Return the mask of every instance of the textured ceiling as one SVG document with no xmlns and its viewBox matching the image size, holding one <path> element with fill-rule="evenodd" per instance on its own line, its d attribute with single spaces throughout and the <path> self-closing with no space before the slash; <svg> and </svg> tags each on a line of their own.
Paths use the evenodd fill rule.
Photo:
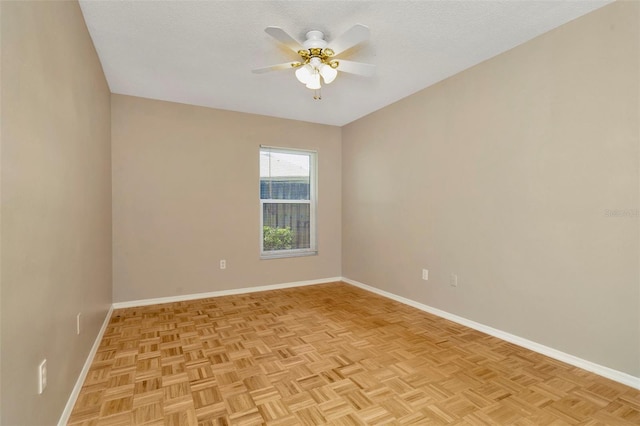
<svg viewBox="0 0 640 426">
<path fill-rule="evenodd" d="M 102 64 L 111 91 L 115 93 L 326 124 L 343 125 L 407 96 L 602 6 L 611 1 L 535 1 L 519 0 L 497 1 L 235 1 L 110 1 L 80 0 L 82 11 Z M 368 78 L 340 73 L 332 84 L 323 86 L 321 101 L 313 101 L 313 92 L 296 81 L 293 70 L 279 71 L 260 75 L 251 73 L 251 69 L 298 59 L 295 54 L 280 45 L 263 30 L 268 26 L 279 26 L 301 41 L 310 29 L 322 30 L 330 41 L 357 23 L 364 24 L 371 29 L 371 40 L 346 52 L 341 57 L 377 65 L 376 75 Z"/>
</svg>

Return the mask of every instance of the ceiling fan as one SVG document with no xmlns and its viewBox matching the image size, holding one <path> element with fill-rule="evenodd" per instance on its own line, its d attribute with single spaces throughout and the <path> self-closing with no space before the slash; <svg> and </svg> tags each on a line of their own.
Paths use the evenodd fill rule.
<svg viewBox="0 0 640 426">
<path fill-rule="evenodd" d="M 331 42 L 325 41 L 323 32 L 316 30 L 312 30 L 306 33 L 306 39 L 302 44 L 279 27 L 267 27 L 264 31 L 300 56 L 300 60 L 255 69 L 251 72 L 258 74 L 276 70 L 295 69 L 296 78 L 308 88 L 314 91 L 314 99 L 320 100 L 321 79 L 326 84 L 330 84 L 336 77 L 339 71 L 369 77 L 375 73 L 375 65 L 334 58 L 345 51 L 367 40 L 370 35 L 369 28 L 359 23 Z"/>
</svg>

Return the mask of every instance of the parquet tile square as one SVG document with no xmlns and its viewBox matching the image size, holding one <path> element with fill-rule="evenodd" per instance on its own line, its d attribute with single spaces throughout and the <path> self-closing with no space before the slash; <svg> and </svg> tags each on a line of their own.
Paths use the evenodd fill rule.
<svg viewBox="0 0 640 426">
<path fill-rule="evenodd" d="M 69 425 L 203 425 L 423 425 L 640 425 L 640 392 L 501 340 L 342 283 L 329 284 L 115 310 L 71 415 Z"/>
<path fill-rule="evenodd" d="M 281 418 L 288 417 L 292 414 L 289 410 L 286 404 L 285 404 L 279 399 L 275 399 L 277 400 L 268 401 L 264 403 L 257 406 L 260 413 L 265 422 L 275 421 Z"/>
</svg>

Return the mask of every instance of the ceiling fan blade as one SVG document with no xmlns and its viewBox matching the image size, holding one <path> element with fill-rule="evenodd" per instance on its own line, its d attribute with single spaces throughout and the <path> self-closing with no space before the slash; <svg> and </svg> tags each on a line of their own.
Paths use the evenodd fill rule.
<svg viewBox="0 0 640 426">
<path fill-rule="evenodd" d="M 264 31 L 268 34 L 296 53 L 304 47 L 300 43 L 292 37 L 281 28 L 279 27 L 267 27 Z"/>
<path fill-rule="evenodd" d="M 363 76 L 370 77 L 375 73 L 376 67 L 375 65 L 345 60 L 337 59 L 338 65 L 337 70 L 342 72 L 359 75 Z"/>
<path fill-rule="evenodd" d="M 290 62 L 279 64 L 269 66 L 255 69 L 251 71 L 256 74 L 260 74 L 272 71 L 290 69 L 296 68 L 298 66 L 302 63 L 295 61 L 291 62 Z"/>
<path fill-rule="evenodd" d="M 351 28 L 334 40 L 329 43 L 329 47 L 333 50 L 335 55 L 338 55 L 348 49 L 370 38 L 370 31 L 368 27 L 360 24 L 357 24 Z"/>
</svg>

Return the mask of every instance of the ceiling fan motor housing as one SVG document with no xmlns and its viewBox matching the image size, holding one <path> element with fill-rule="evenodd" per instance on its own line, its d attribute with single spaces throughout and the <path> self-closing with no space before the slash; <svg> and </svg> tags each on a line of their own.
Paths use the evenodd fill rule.
<svg viewBox="0 0 640 426">
<path fill-rule="evenodd" d="M 320 31 L 316 30 L 312 30 L 306 33 L 306 39 L 302 45 L 304 49 L 297 52 L 304 60 L 304 64 L 310 64 L 317 68 L 322 63 L 332 66 L 332 68 L 337 68 L 338 62 L 333 63 L 328 59 L 334 55 L 333 49 L 327 48 L 327 42 L 324 38 L 324 34 Z"/>
<path fill-rule="evenodd" d="M 306 49 L 317 48 L 323 49 L 327 46 L 327 42 L 324 39 L 324 35 L 321 31 L 313 30 L 306 33 L 306 39 L 303 43 L 303 47 Z"/>
</svg>

